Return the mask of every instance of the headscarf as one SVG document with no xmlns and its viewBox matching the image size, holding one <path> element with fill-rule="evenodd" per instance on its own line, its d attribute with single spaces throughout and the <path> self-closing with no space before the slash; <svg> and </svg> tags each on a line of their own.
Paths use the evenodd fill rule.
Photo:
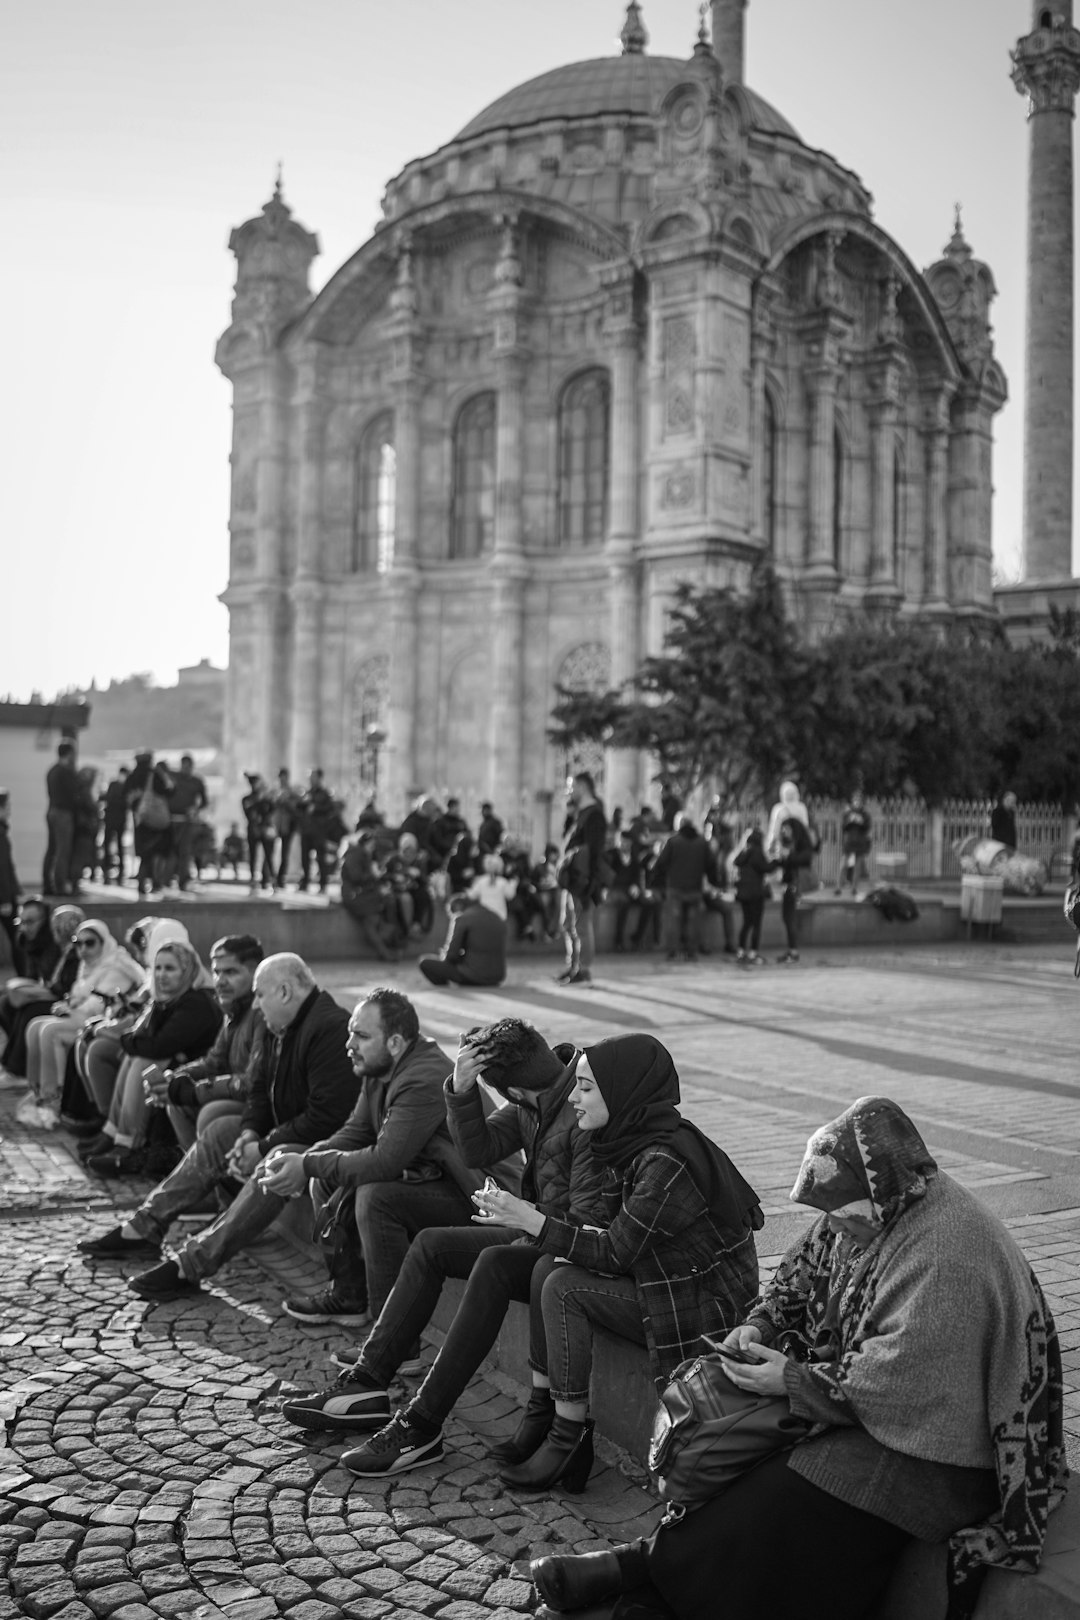
<svg viewBox="0 0 1080 1620">
<path fill-rule="evenodd" d="M 891 1099 L 864 1096 L 810 1137 L 790 1198 L 823 1211 L 860 1217 L 881 1231 L 927 1192 L 928 1183 L 937 1173 L 937 1165 L 909 1117 Z"/>
<path fill-rule="evenodd" d="M 158 950 L 166 943 L 177 943 L 190 944 L 188 930 L 182 922 L 174 918 L 149 916 L 140 920 L 139 926 L 144 932 L 145 941 L 143 950 L 148 972 L 152 969 L 153 962 Z"/>
<path fill-rule="evenodd" d="M 150 964 L 150 982 L 156 1004 L 160 1006 L 170 1004 L 193 988 L 206 988 L 210 976 L 193 947 L 186 941 L 174 939 L 165 941 L 157 946 Z M 153 969 L 158 956 L 163 951 L 167 951 L 176 957 L 182 969 L 181 978 L 177 987 L 165 998 L 159 997 L 154 986 Z"/>
<path fill-rule="evenodd" d="M 50 924 L 54 931 L 54 937 L 57 928 L 62 927 L 66 933 L 70 922 L 70 934 L 69 943 L 85 920 L 85 912 L 78 906 L 65 904 L 56 907 L 51 911 Z"/>
<path fill-rule="evenodd" d="M 96 979 L 110 959 L 116 955 L 120 948 L 119 944 L 105 923 L 99 919 L 83 919 L 78 925 L 77 934 L 93 933 L 102 942 L 102 950 L 96 961 L 91 966 L 81 959 L 75 987 L 82 990 L 93 988 L 92 981 Z"/>
<path fill-rule="evenodd" d="M 646 1147 L 672 1141 L 682 1121 L 677 1106 L 680 1097 L 678 1075 L 670 1054 L 660 1042 L 646 1034 L 609 1037 L 584 1050 L 610 1116 L 607 1124 L 589 1134 L 593 1158 L 601 1164 L 623 1170 Z"/>
</svg>

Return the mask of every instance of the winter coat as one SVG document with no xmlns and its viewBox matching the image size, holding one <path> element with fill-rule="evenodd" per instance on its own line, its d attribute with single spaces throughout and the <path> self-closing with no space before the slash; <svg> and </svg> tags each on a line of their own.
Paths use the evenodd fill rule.
<svg viewBox="0 0 1080 1620">
<path fill-rule="evenodd" d="M 215 1099 L 242 1098 L 249 1093 L 268 1037 L 262 1014 L 250 995 L 233 1006 L 225 1016 L 210 1050 L 205 1056 L 185 1064 L 183 1071 L 174 1076 L 169 1089 L 169 1101 L 178 1106 L 196 1107 Z"/>
<path fill-rule="evenodd" d="M 319 1141 L 341 1126 L 355 1102 L 358 1083 L 346 1050 L 349 1015 L 326 990 L 312 989 L 289 1028 L 280 1036 L 269 1035 L 265 1044 L 263 1061 L 255 1075 L 240 1128 L 258 1131 L 260 1152 L 264 1155 L 274 1146 L 293 1144 L 305 1145 Z"/>
<path fill-rule="evenodd" d="M 596 901 L 599 897 L 601 886 L 598 880 L 598 868 L 605 851 L 607 824 L 602 806 L 597 802 L 585 807 L 577 812 L 567 831 L 560 868 L 561 873 L 560 886 L 564 887 L 577 898 Z"/>
<path fill-rule="evenodd" d="M 492 910 L 477 902 L 452 917 L 448 937 L 441 953 L 442 960 L 455 966 L 467 983 L 479 986 L 494 986 L 502 983 L 506 973 L 506 948 L 507 924 Z"/>
<path fill-rule="evenodd" d="M 406 1049 L 387 1077 L 364 1077 L 352 1112 L 334 1134 L 320 1140 L 304 1157 L 305 1173 L 330 1187 L 359 1187 L 373 1183 L 435 1180 L 446 1171 L 467 1190 L 474 1190 L 483 1179 L 469 1174 L 452 1144 L 447 1124 L 442 1085 L 454 1064 L 435 1042 L 420 1036 Z"/>
<path fill-rule="evenodd" d="M 576 1227 L 564 1218 L 549 1216 L 538 1240 L 540 1248 L 595 1273 L 632 1276 L 648 1347 L 652 1377 L 660 1385 L 679 1363 L 697 1352 L 702 1335 L 723 1337 L 743 1320 L 758 1291 L 758 1267 L 753 1231 L 745 1228 L 737 1239 L 724 1235 L 712 1219 L 706 1202 L 682 1156 L 668 1146 L 645 1147 L 622 1173 L 613 1167 L 605 1168 L 602 1190 L 604 1231 Z"/>
<path fill-rule="evenodd" d="M 601 1193 L 602 1173 L 592 1158 L 587 1133 L 581 1131 L 568 1099 L 576 1084 L 574 1074 L 565 1072 L 550 1089 L 535 1093 L 537 1107 L 507 1102 L 485 1117 L 481 1088 L 477 1087 L 459 1095 L 452 1090 L 452 1075 L 444 1084 L 445 1105 L 451 1136 L 466 1165 L 483 1167 L 523 1150 L 526 1164 L 521 1180 L 521 1198 L 536 1204 L 541 1213 L 562 1216 L 576 1223 L 597 1222 L 605 1216 Z M 576 1051 L 572 1044 L 554 1047 L 556 1055 L 567 1064 Z"/>
<path fill-rule="evenodd" d="M 222 1012 L 212 992 L 207 989 L 191 988 L 172 1001 L 151 1003 L 132 1027 L 119 1035 L 119 1044 L 126 1054 L 152 1060 L 197 1058 L 209 1048 L 222 1022 Z"/>
<path fill-rule="evenodd" d="M 733 858 L 736 871 L 736 897 L 738 901 L 753 901 L 765 898 L 767 878 L 773 864 L 766 854 L 763 845 L 746 847 Z"/>
<path fill-rule="evenodd" d="M 714 852 L 708 842 L 690 823 L 685 823 L 666 841 L 656 861 L 652 875 L 655 883 L 676 892 L 700 894 L 705 880 L 718 887 L 719 879 Z"/>
</svg>

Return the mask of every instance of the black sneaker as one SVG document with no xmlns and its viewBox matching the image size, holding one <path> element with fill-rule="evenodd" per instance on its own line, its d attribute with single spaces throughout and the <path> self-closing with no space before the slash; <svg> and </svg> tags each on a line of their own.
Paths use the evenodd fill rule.
<svg viewBox="0 0 1080 1620">
<path fill-rule="evenodd" d="M 342 1454 L 341 1463 L 352 1473 L 360 1477 L 376 1477 L 399 1473 L 425 1466 L 442 1458 L 443 1448 L 441 1429 L 433 1436 L 420 1434 L 400 1412 L 364 1444 Z"/>
<path fill-rule="evenodd" d="M 186 1297 L 201 1291 L 200 1283 L 187 1278 L 182 1274 L 176 1261 L 168 1260 L 146 1272 L 129 1280 L 128 1287 L 142 1298 L 155 1301 Z"/>
<path fill-rule="evenodd" d="M 592 985 L 592 976 L 590 971 L 586 969 L 580 969 L 565 981 L 568 985 Z"/>
<path fill-rule="evenodd" d="M 374 1379 L 358 1368 L 353 1368 L 338 1377 L 333 1384 L 324 1390 L 288 1398 L 281 1404 L 281 1413 L 289 1421 L 303 1428 L 319 1430 L 345 1428 L 367 1433 L 383 1427 L 390 1415 L 390 1402 L 387 1390 L 376 1385 Z"/>
<path fill-rule="evenodd" d="M 367 1307 L 341 1300 L 330 1288 L 318 1294 L 290 1296 L 283 1301 L 283 1310 L 295 1319 L 315 1324 L 339 1323 L 350 1326 L 361 1327 L 371 1325 L 371 1316 Z"/>
<path fill-rule="evenodd" d="M 160 1243 L 147 1238 L 139 1237 L 130 1239 L 123 1236 L 122 1226 L 116 1226 L 99 1237 L 80 1241 L 76 1246 L 79 1252 L 97 1258 L 122 1258 L 128 1256 L 140 1258 L 160 1258 L 161 1250 Z"/>
<path fill-rule="evenodd" d="M 349 1372 L 359 1362 L 362 1346 L 355 1346 L 332 1352 L 330 1358 L 334 1364 Z M 398 1365 L 397 1372 L 398 1377 L 417 1377 L 426 1371 L 426 1363 L 421 1356 L 407 1358 Z"/>
</svg>

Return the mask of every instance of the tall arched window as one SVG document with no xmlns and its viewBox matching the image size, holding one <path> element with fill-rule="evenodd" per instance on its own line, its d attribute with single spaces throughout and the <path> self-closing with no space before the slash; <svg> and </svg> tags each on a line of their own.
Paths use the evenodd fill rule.
<svg viewBox="0 0 1080 1620">
<path fill-rule="evenodd" d="M 607 527 L 610 426 L 610 384 L 607 371 L 596 369 L 578 375 L 567 385 L 561 397 L 558 421 L 559 467 L 558 489 L 559 511 L 559 538 L 561 545 L 584 545 L 603 542 Z"/>
<path fill-rule="evenodd" d="M 454 471 L 451 532 L 451 556 L 457 558 L 474 558 L 492 546 L 494 532 L 496 401 L 494 393 L 483 393 L 468 401 L 459 413 L 454 434 Z"/>
<path fill-rule="evenodd" d="M 764 424 L 761 473 L 762 481 L 762 517 L 765 543 L 770 554 L 775 554 L 777 537 L 778 436 L 776 414 L 772 401 L 766 393 L 764 405 Z"/>
<path fill-rule="evenodd" d="M 844 500 L 845 452 L 842 437 L 838 429 L 834 433 L 833 458 L 833 492 L 832 537 L 833 559 L 838 571 L 842 566 L 843 516 Z"/>
<path fill-rule="evenodd" d="M 393 560 L 396 496 L 396 459 L 393 416 L 388 411 L 374 419 L 365 431 L 358 447 L 356 459 L 352 572 L 388 572 Z"/>
</svg>

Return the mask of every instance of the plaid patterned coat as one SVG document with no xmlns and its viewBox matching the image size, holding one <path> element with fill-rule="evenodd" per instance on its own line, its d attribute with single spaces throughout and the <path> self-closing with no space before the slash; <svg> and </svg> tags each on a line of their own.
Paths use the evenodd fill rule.
<svg viewBox="0 0 1080 1620">
<path fill-rule="evenodd" d="M 743 1320 L 758 1291 L 758 1266 L 753 1233 L 748 1227 L 738 1239 L 722 1235 L 682 1156 L 666 1146 L 646 1147 L 623 1172 L 606 1168 L 600 1196 L 607 1213 L 607 1229 L 599 1233 L 550 1216 L 538 1240 L 541 1249 L 598 1274 L 633 1276 L 655 1382 L 663 1384 L 678 1364 L 697 1352 L 701 1335 L 724 1335 Z"/>
</svg>

